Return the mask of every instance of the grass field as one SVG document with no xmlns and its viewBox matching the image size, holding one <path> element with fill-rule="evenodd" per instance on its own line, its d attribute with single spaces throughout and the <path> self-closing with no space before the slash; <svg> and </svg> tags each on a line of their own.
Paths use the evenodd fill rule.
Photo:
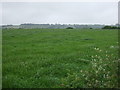
<svg viewBox="0 0 120 90">
<path fill-rule="evenodd" d="M 118 30 L 114 30 L 88 29 L 37 29 L 22 29 L 14 30 L 16 29 L 11 29 L 9 30 L 3 30 L 3 41 L 2 63 L 3 75 L 2 79 L 3 84 L 3 88 L 78 88 L 93 87 L 108 88 L 117 87 L 118 83 L 117 82 L 118 76 L 117 78 L 117 73 L 118 67 L 117 69 L 118 55 Z"/>
</svg>

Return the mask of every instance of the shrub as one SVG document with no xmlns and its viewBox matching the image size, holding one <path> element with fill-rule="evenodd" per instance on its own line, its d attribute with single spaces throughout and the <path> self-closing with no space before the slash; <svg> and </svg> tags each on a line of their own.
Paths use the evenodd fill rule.
<svg viewBox="0 0 120 90">
<path fill-rule="evenodd" d="M 100 50 L 99 48 L 94 48 L 96 52 L 96 54 L 95 56 L 91 56 L 91 60 L 92 59 L 89 64 L 89 68 L 86 70 L 81 70 L 78 72 L 74 71 L 76 72 L 69 72 L 66 78 L 63 78 L 61 79 L 62 83 L 61 85 L 66 88 L 82 88 L 80 87 L 85 88 L 118 88 L 118 75 L 117 77 L 118 70 L 118 66 L 116 66 L 119 60 L 111 54 L 111 55 L 107 53 L 107 51 Z M 104 53 L 102 52 L 106 52 L 106 54 L 102 56 L 100 56 L 100 53 Z M 98 52 L 99 55 L 97 55 Z"/>
<path fill-rule="evenodd" d="M 68 27 L 65 29 L 73 29 L 73 27 Z"/>
</svg>

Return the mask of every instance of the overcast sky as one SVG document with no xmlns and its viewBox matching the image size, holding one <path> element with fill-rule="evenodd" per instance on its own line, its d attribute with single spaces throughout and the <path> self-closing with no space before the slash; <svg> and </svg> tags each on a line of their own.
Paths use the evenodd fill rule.
<svg viewBox="0 0 120 90">
<path fill-rule="evenodd" d="M 56 23 L 63 24 L 116 24 L 118 21 L 118 3 L 116 2 L 15 2 L 4 2 L 0 8 L 2 8 L 2 24 L 13 24 L 30 23 L 39 23 L 37 24 L 44 23 L 48 23 L 52 24 Z"/>
</svg>

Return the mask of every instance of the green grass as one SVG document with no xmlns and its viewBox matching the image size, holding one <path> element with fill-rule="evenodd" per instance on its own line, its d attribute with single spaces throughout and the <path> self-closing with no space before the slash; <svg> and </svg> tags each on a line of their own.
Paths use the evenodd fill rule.
<svg viewBox="0 0 120 90">
<path fill-rule="evenodd" d="M 3 77 L 2 75 L 3 88 L 75 88 L 79 87 L 83 88 L 88 87 L 101 87 L 105 88 L 106 87 L 110 88 L 113 87 L 117 87 L 117 68 L 118 54 L 117 56 L 118 50 L 118 30 L 109 30 L 91 29 L 93 30 L 87 29 L 73 29 L 69 30 L 63 29 L 22 29 L 14 30 L 16 29 L 12 29 L 8 30 L 3 30 L 3 44 L 2 59 Z M 103 77 L 104 74 L 108 76 Z M 99 70 L 99 67 L 103 68 Z M 98 66 L 93 66 L 96 65 Z M 98 71 L 97 73 L 95 72 Z"/>
</svg>

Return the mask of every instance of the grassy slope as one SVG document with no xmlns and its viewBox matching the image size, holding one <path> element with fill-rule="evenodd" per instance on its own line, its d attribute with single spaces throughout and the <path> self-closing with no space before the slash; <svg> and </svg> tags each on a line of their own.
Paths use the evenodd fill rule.
<svg viewBox="0 0 120 90">
<path fill-rule="evenodd" d="M 17 30 L 3 30 L 3 87 L 29 87 L 33 88 L 46 87 L 63 87 L 59 85 L 62 83 L 61 79 L 63 79 L 67 77 L 69 70 L 71 73 L 78 72 L 81 70 L 85 70 L 89 69 L 89 62 L 85 61 L 86 60 L 92 61 L 91 60 L 93 59 L 90 57 L 96 55 L 96 52 L 94 50 L 95 47 L 98 47 L 104 51 L 108 50 L 110 54 L 113 53 L 115 57 L 117 49 L 115 48 L 109 48 L 112 46 L 116 46 L 118 41 L 116 40 L 118 39 L 117 30 L 83 30 L 79 30 L 75 29 L 71 30 L 59 29 L 51 30 L 53 29 L 39 29 L 29 30 L 25 29 L 21 29 Z M 101 52 L 103 53 L 98 53 L 102 55 L 101 56 L 105 54 L 105 52 Z M 80 87 L 84 87 L 84 84 L 83 86 Z"/>
</svg>

